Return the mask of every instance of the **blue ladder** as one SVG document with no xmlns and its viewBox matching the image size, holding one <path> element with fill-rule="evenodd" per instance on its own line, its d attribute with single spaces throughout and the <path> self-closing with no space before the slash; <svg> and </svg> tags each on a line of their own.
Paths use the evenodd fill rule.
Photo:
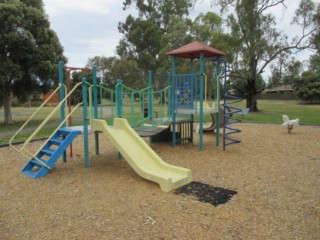
<svg viewBox="0 0 320 240">
<path fill-rule="evenodd" d="M 81 132 L 80 130 L 74 130 L 70 128 L 60 128 L 53 136 L 37 154 L 36 158 L 32 158 L 22 170 L 23 174 L 34 179 L 39 178 L 45 176 L 57 161 L 62 154 L 73 141 Z M 43 162 L 44 164 L 40 163 Z"/>
<path fill-rule="evenodd" d="M 232 135 L 241 132 L 241 130 L 231 126 L 233 124 L 241 122 L 241 120 L 237 118 L 234 117 L 234 114 L 239 113 L 243 110 L 242 109 L 231 105 L 233 104 L 242 101 L 242 99 L 238 97 L 232 96 L 225 94 L 224 113 L 224 119 L 223 140 L 223 150 L 225 150 L 228 145 L 240 143 L 241 141 L 230 136 Z M 234 100 L 228 102 L 226 98 Z"/>
</svg>

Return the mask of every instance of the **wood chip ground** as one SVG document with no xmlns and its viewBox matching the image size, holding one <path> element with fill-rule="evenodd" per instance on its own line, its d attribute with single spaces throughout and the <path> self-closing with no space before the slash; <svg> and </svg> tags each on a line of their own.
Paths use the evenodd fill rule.
<svg viewBox="0 0 320 240">
<path fill-rule="evenodd" d="M 100 156 L 94 156 L 93 136 L 90 136 L 90 169 L 84 169 L 82 137 L 78 138 L 73 145 L 74 157 L 66 163 L 59 161 L 51 172 L 43 178 L 32 180 L 19 172 L 28 161 L 8 147 L 0 149 L 0 239 L 150 239 L 290 239 L 313 240 L 320 239 L 320 126 L 301 126 L 294 129 L 289 135 L 287 129 L 279 125 L 261 124 L 238 124 L 242 131 L 238 136 L 242 143 L 228 147 L 226 151 L 215 145 L 215 134 L 206 134 L 204 140 L 204 151 L 199 152 L 196 138 L 194 144 L 182 145 L 172 148 L 169 143 L 151 144 L 152 148 L 168 163 L 191 169 L 194 180 L 214 187 L 229 189 L 237 192 L 227 203 L 216 206 L 198 201 L 196 197 L 162 192 L 157 184 L 143 179 L 136 174 L 125 161 L 117 159 L 117 151 L 104 136 L 100 135 Z M 42 142 L 35 142 L 30 145 L 33 150 L 38 149 Z"/>
</svg>

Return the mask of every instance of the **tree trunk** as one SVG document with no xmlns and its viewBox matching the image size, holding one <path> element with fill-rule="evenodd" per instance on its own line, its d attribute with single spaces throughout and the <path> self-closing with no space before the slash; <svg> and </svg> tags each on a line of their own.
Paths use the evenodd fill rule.
<svg viewBox="0 0 320 240">
<path fill-rule="evenodd" d="M 255 80 L 253 79 L 247 79 L 247 95 L 246 99 L 247 101 L 246 103 L 246 107 L 250 109 L 250 112 L 256 112 L 258 111 L 257 104 L 256 93 L 257 95 Z"/>
<path fill-rule="evenodd" d="M 31 95 L 29 95 L 27 101 L 27 107 L 30 108 L 31 108 Z M 70 98 L 69 97 L 69 99 L 70 99 Z"/>
<path fill-rule="evenodd" d="M 2 97 L 2 101 L 4 109 L 4 125 L 8 125 L 13 123 L 11 112 L 10 99 L 10 94 L 8 89 L 7 91 L 3 91 Z"/>
</svg>

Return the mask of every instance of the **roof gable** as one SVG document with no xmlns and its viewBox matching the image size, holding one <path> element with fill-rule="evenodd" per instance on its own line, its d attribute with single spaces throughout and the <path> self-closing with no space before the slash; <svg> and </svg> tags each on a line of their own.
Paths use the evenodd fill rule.
<svg viewBox="0 0 320 240">
<path fill-rule="evenodd" d="M 167 52 L 168 55 L 179 57 L 192 59 L 195 58 L 200 58 L 200 53 L 203 53 L 204 57 L 214 57 L 223 56 L 227 55 L 223 52 L 209 46 L 201 43 L 197 41 L 195 41 L 186 45 L 171 51 Z"/>
</svg>

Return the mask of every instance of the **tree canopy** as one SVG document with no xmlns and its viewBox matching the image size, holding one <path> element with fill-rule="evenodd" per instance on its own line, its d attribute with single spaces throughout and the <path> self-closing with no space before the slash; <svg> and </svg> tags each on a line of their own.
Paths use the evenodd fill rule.
<svg viewBox="0 0 320 240">
<path fill-rule="evenodd" d="M 4 123 L 8 125 L 12 121 L 10 105 L 9 103 L 11 94 L 20 99 L 26 99 L 27 95 L 37 90 L 47 90 L 53 83 L 53 75 L 57 73 L 57 64 L 59 60 L 64 59 L 63 54 L 63 49 L 55 32 L 51 30 L 49 22 L 41 7 L 40 1 L 26 1 L 30 6 L 18 0 L 10 0 L 5 3 L 0 3 L 0 73 L 0 101 L 4 107 L 5 117 Z M 36 8 L 30 5 L 37 3 Z"/>
<path fill-rule="evenodd" d="M 301 26 L 301 34 L 289 41 L 288 37 L 273 26 L 276 26 L 275 16 L 271 13 L 273 8 L 278 7 L 286 8 L 285 0 L 264 0 L 260 1 L 250 0 L 219 0 L 214 1 L 221 6 L 223 11 L 227 11 L 231 7 L 233 11 L 229 15 L 227 20 L 232 36 L 238 42 L 234 46 L 232 54 L 231 71 L 234 77 L 246 80 L 247 106 L 252 111 L 258 111 L 256 95 L 258 93 L 257 88 L 257 80 L 261 74 L 265 71 L 267 66 L 278 58 L 283 58 L 294 51 L 300 51 L 312 47 L 311 36 L 317 31 L 312 22 L 312 18 L 315 13 L 315 4 L 310 0 L 303 0 L 300 4 L 292 23 Z"/>
<path fill-rule="evenodd" d="M 320 100 L 320 4 L 318 4 L 316 13 L 310 17 L 311 21 L 318 30 L 312 34 L 311 40 L 312 48 L 315 52 L 310 58 L 308 71 L 303 72 L 301 75 L 296 77 L 293 86 L 294 86 L 294 90 L 298 97 L 306 101 L 312 102 L 316 100 Z"/>
<path fill-rule="evenodd" d="M 316 100 L 320 100 L 320 74 L 316 72 L 311 72 L 307 71 L 309 72 L 304 72 L 301 77 L 296 77 L 294 83 L 294 90 L 298 97 L 305 101 L 310 101 L 308 102 L 312 103 Z"/>
<path fill-rule="evenodd" d="M 276 66 L 285 59 L 290 59 L 290 54 L 315 47 L 319 40 L 319 25 L 316 24 L 319 17 L 316 11 L 319 7 L 311 0 L 304 0 L 300 3 L 295 16 L 291 23 L 300 26 L 301 30 L 294 39 L 290 39 L 276 28 L 276 18 L 272 13 L 272 9 L 281 7 L 286 8 L 286 0 L 264 0 L 260 1 L 250 0 L 218 0 L 212 1 L 221 7 L 221 9 L 229 14 L 226 20 L 226 25 L 229 29 L 223 29 L 223 21 L 220 16 L 212 12 L 201 14 L 193 20 L 188 17 L 189 12 L 196 0 L 190 1 L 185 0 L 173 1 L 161 1 L 125 0 L 124 5 L 124 10 L 134 5 L 138 11 L 138 17 L 128 16 L 125 23 L 119 23 L 119 30 L 123 35 L 117 49 L 118 54 L 123 57 L 129 57 L 137 61 L 140 69 L 147 70 L 155 70 L 161 66 L 165 69 L 170 66 L 165 55 L 168 50 L 181 46 L 194 40 L 198 40 L 228 53 L 226 58 L 230 64 L 229 75 L 232 79 L 239 79 L 244 81 L 247 102 L 247 106 L 252 111 L 258 111 L 256 95 L 259 91 L 257 84 L 261 76 L 272 63 Z M 301 71 L 301 64 L 293 59 L 290 63 L 286 63 L 287 72 Z M 275 75 L 279 74 L 279 68 L 273 67 Z M 284 81 L 289 80 L 285 77 Z"/>
<path fill-rule="evenodd" d="M 97 56 L 88 60 L 87 67 L 91 67 L 96 66 L 97 70 L 97 76 L 101 79 L 101 83 L 108 86 L 108 88 L 114 89 L 116 82 L 118 79 L 122 80 L 125 85 L 138 89 L 144 87 L 143 85 L 142 76 L 139 70 L 137 63 L 133 60 L 125 58 L 109 57 Z"/>
</svg>

